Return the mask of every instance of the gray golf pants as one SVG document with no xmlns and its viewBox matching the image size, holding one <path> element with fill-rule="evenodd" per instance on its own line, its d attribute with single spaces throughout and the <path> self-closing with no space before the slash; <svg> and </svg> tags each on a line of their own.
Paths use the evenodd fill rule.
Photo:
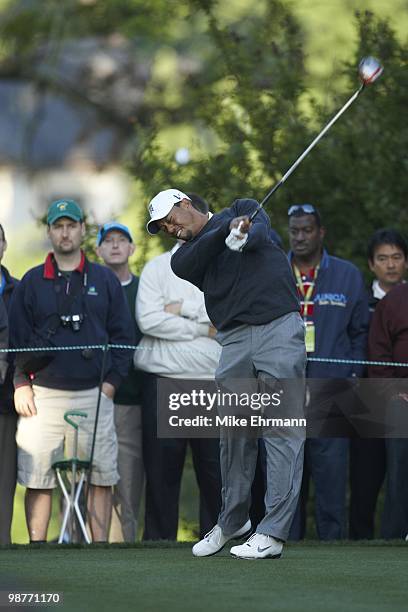
<svg viewBox="0 0 408 612">
<path fill-rule="evenodd" d="M 222 385 L 228 380 L 273 379 L 297 379 L 293 385 L 294 392 L 286 395 L 287 402 L 281 406 L 289 411 L 288 417 L 303 416 L 303 390 L 306 359 L 303 322 L 298 312 L 291 312 L 263 326 L 242 325 L 230 331 L 217 333 L 217 339 L 223 348 L 215 379 Z M 266 515 L 256 528 L 258 532 L 286 541 L 296 508 L 302 479 L 305 428 L 294 430 L 274 430 L 274 436 L 264 436 L 267 468 L 267 490 L 265 498 Z M 222 484 L 222 505 L 218 520 L 218 524 L 226 535 L 231 534 L 242 527 L 249 518 L 250 494 L 257 460 L 258 446 L 257 437 L 238 437 L 229 433 L 228 429 L 221 432 L 220 453 Z"/>
</svg>

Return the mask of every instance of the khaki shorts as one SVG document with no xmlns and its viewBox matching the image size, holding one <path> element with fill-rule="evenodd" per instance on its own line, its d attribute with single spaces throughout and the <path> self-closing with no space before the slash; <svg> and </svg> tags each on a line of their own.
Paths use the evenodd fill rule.
<svg viewBox="0 0 408 612">
<path fill-rule="evenodd" d="M 18 482 L 23 486 L 35 489 L 48 489 L 56 487 L 55 474 L 51 466 L 54 462 L 64 459 L 64 443 L 65 445 L 65 458 L 69 459 L 73 454 L 74 428 L 64 420 L 64 413 L 69 410 L 80 410 L 88 413 L 88 418 L 75 419 L 79 424 L 78 449 L 78 458 L 85 460 L 90 459 L 98 393 L 98 388 L 76 391 L 52 389 L 33 385 L 33 392 L 37 415 L 30 417 L 19 417 L 16 439 L 18 448 Z M 118 449 L 114 423 L 114 405 L 111 399 L 102 394 L 101 398 L 91 478 L 91 483 L 95 485 L 108 486 L 116 484 L 119 478 L 117 470 L 117 457 Z"/>
</svg>

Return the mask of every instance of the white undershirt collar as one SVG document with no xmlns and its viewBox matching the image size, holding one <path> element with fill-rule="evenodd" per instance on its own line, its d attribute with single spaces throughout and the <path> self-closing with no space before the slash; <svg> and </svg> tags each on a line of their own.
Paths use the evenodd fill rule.
<svg viewBox="0 0 408 612">
<path fill-rule="evenodd" d="M 372 284 L 372 289 L 374 298 L 381 300 L 386 294 L 386 292 L 380 287 L 379 282 L 376 278 Z"/>
</svg>

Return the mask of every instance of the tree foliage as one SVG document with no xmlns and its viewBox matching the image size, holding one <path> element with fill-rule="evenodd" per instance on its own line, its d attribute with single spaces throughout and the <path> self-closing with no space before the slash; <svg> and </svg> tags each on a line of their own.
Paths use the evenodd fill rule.
<svg viewBox="0 0 408 612">
<path fill-rule="evenodd" d="M 358 86 L 357 67 L 362 55 L 376 55 L 385 66 L 384 76 L 371 88 L 367 88 L 267 205 L 273 225 L 286 239 L 287 207 L 295 202 L 311 202 L 319 207 L 328 232 L 327 243 L 331 251 L 364 266 L 366 242 L 374 229 L 391 225 L 408 234 L 407 187 L 407 148 L 408 130 L 405 120 L 407 81 L 407 47 L 398 41 L 389 23 L 366 11 L 356 15 L 357 46 L 349 61 L 337 66 L 331 102 L 321 105 L 322 96 L 312 97 L 305 65 L 306 35 L 287 2 L 280 0 L 252 3 L 227 21 L 221 19 L 218 0 L 157 0 L 149 3 L 137 0 L 10 0 L 1 20 L 0 76 L 30 79 L 98 110 L 103 121 L 110 122 L 127 134 L 132 145 L 125 162 L 142 195 L 131 207 L 138 212 L 157 191 L 172 186 L 204 195 L 213 210 L 220 210 L 238 197 L 263 197 Z M 131 113 L 128 106 L 115 103 L 114 95 L 122 81 L 92 81 L 86 74 L 81 82 L 68 82 L 49 66 L 56 65 L 63 46 L 90 37 L 94 40 L 126 40 L 124 52 L 141 58 L 150 71 L 139 103 Z M 183 166 L 176 163 L 173 151 L 186 145 L 181 135 L 186 126 L 195 134 L 192 160 Z M 173 63 L 165 75 L 156 72 L 159 53 Z M 143 233 L 141 254 L 147 257 L 151 240 Z"/>
<path fill-rule="evenodd" d="M 245 195 L 259 198 L 279 176 L 279 165 L 286 162 L 288 133 L 292 133 L 292 142 L 307 140 L 308 128 L 301 107 L 305 73 L 302 45 L 302 33 L 299 25 L 287 7 L 277 0 L 268 3 L 264 13 L 259 15 L 247 15 L 227 27 L 220 26 L 214 14 L 214 2 L 197 0 L 193 3 L 207 15 L 210 51 L 202 70 L 186 79 L 183 92 L 183 101 L 194 111 L 191 119 L 197 127 L 197 132 L 213 134 L 213 150 L 204 149 L 187 165 L 180 167 L 158 142 L 157 136 L 161 126 L 156 124 L 137 150 L 133 163 L 133 171 L 142 184 L 146 193 L 153 193 L 172 184 L 202 194 L 210 203 L 213 210 L 220 210 L 234 199 Z"/>
<path fill-rule="evenodd" d="M 393 227 L 408 235 L 408 213 L 406 205 L 406 195 L 408 186 L 407 163 L 408 128 L 404 116 L 408 83 L 407 66 L 407 49 L 396 41 L 395 36 L 388 23 L 369 13 L 355 15 L 359 42 L 353 61 L 343 66 L 348 78 L 348 92 L 357 88 L 356 67 L 362 56 L 373 55 L 379 58 L 384 66 L 384 73 L 374 86 L 368 87 L 328 134 L 293 181 L 294 197 L 312 200 L 320 206 L 329 231 L 329 245 L 339 255 L 352 259 L 361 266 L 365 265 L 366 246 L 369 238 L 375 230 L 381 227 Z M 315 108 L 319 125 L 327 120 L 327 109 Z M 347 98 L 345 93 L 335 99 L 333 107 L 340 107 Z"/>
<path fill-rule="evenodd" d="M 358 45 L 351 61 L 341 68 L 346 84 L 329 106 L 323 107 L 312 100 L 310 113 L 304 113 L 307 91 L 301 28 L 285 5 L 277 0 L 269 3 L 266 14 L 237 22 L 227 29 L 219 26 L 213 12 L 214 3 L 197 0 L 196 4 L 206 13 L 213 54 L 209 61 L 210 68 L 193 77 L 186 83 L 183 98 L 193 102 L 196 113 L 193 119 L 216 134 L 218 145 L 213 153 L 203 155 L 186 166 L 179 166 L 158 146 L 154 136 L 144 146 L 132 169 L 148 195 L 171 185 L 199 192 L 208 199 L 212 208 L 218 210 L 228 205 L 237 197 L 262 197 L 306 147 L 320 130 L 358 87 L 357 67 L 362 56 L 375 55 L 385 66 L 384 74 L 376 84 L 366 89 L 292 175 L 268 206 L 273 224 L 286 239 L 287 207 L 295 202 L 311 202 L 318 206 L 328 231 L 327 243 L 332 253 L 354 260 L 362 269 L 366 264 L 366 244 L 371 234 L 380 227 L 392 226 L 408 234 L 407 186 L 407 146 L 408 130 L 405 119 L 407 84 L 407 49 L 397 41 L 388 23 L 367 12 L 355 15 L 355 22 L 358 33 Z"/>
</svg>

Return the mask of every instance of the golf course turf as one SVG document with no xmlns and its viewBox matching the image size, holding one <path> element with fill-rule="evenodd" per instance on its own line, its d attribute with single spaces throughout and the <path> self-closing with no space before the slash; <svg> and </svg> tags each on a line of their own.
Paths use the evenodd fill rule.
<svg viewBox="0 0 408 612">
<path fill-rule="evenodd" d="M 55 610 L 114 611 L 128 610 L 149 611 L 250 611 L 276 610 L 281 611 L 366 611 L 407 610 L 408 590 L 408 545 L 404 542 L 341 543 L 337 544 L 305 542 L 286 546 L 281 560 L 246 561 L 230 558 L 228 544 L 221 553 L 209 558 L 192 558 L 190 544 L 153 543 L 130 546 L 113 546 L 95 545 L 79 547 L 50 545 L 18 546 L 0 549 L 1 568 L 0 589 L 18 591 L 63 592 L 64 604 L 52 606 Z"/>
</svg>

